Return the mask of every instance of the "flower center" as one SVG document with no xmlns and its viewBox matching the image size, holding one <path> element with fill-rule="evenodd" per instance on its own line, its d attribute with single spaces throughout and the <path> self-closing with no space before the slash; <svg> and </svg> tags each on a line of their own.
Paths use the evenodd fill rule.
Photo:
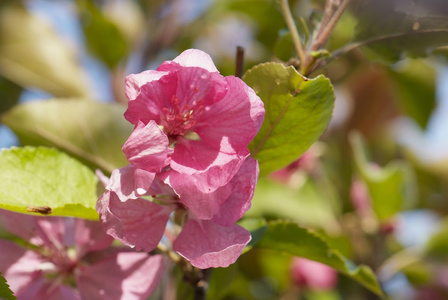
<svg viewBox="0 0 448 300">
<path fill-rule="evenodd" d="M 174 95 L 171 99 L 171 107 L 162 109 L 163 113 L 161 118 L 161 122 L 165 132 L 170 138 L 174 138 L 178 136 L 183 136 L 187 134 L 190 130 L 196 123 L 199 117 L 202 115 L 204 108 L 202 99 L 194 102 L 190 105 L 187 104 L 181 107 L 179 99 Z"/>
</svg>

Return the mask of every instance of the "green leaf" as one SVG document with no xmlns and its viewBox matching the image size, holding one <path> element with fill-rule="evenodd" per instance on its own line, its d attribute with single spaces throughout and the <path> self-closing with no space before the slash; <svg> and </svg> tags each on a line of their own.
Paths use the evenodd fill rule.
<svg viewBox="0 0 448 300">
<path fill-rule="evenodd" d="M 90 52 L 106 64 L 109 68 L 113 69 L 128 52 L 128 46 L 123 36 L 115 24 L 104 15 L 96 6 L 92 1 L 78 1 L 81 12 L 81 22 L 86 39 L 88 48 Z"/>
<path fill-rule="evenodd" d="M 94 173 L 76 160 L 57 150 L 43 147 L 25 147 L 19 148 L 3 149 L 0 153 L 0 208 L 6 209 L 18 212 L 39 215 L 70 216 L 91 219 L 99 219 L 95 208 L 97 197 L 96 193 L 97 179 Z"/>
<path fill-rule="evenodd" d="M 268 227 L 267 231 L 261 239 L 255 246 L 255 248 L 267 249 L 291 255 L 298 256 L 319 262 L 327 265 L 333 268 L 355 280 L 373 292 L 382 297 L 383 293 L 373 272 L 369 267 L 363 265 L 358 267 L 354 266 L 349 260 L 341 255 L 338 250 L 330 247 L 323 237 L 316 233 L 301 227 L 294 223 L 285 221 L 273 221 L 268 223 Z"/>
<path fill-rule="evenodd" d="M 0 299 L 5 300 L 15 300 L 16 298 L 13 294 L 13 293 L 10 289 L 10 288 L 0 271 Z"/>
<path fill-rule="evenodd" d="M 416 195 L 416 187 L 415 176 L 409 164 L 404 161 L 393 161 L 383 168 L 368 162 L 364 144 L 361 136 L 356 133 L 350 134 L 350 141 L 353 149 L 356 167 L 366 185 L 367 185 L 372 202 L 372 207 L 377 216 L 380 220 L 386 220 L 405 208 L 410 206 L 415 201 Z"/>
<path fill-rule="evenodd" d="M 271 219 L 286 219 L 298 222 L 303 225 L 324 228 L 334 228 L 338 225 L 335 216 L 337 211 L 334 204 L 335 199 L 330 199 L 329 190 L 331 187 L 325 186 L 326 190 L 305 176 L 301 187 L 296 189 L 289 188 L 283 184 L 273 182 L 265 178 L 261 178 L 257 184 L 251 208 L 245 215 L 247 217 L 263 217 Z"/>
<path fill-rule="evenodd" d="M 250 250 L 262 237 L 265 233 L 267 229 L 266 221 L 262 218 L 245 218 L 238 222 L 239 225 L 243 227 L 247 230 L 250 231 L 252 238 L 248 245 L 246 247 L 243 252 L 244 253 Z"/>
<path fill-rule="evenodd" d="M 132 131 L 132 125 L 124 119 L 123 114 L 125 106 L 111 103 L 104 103 L 93 101 L 82 101 L 75 99 L 60 101 L 54 98 L 53 100 L 29 102 L 17 106 L 3 116 L 2 121 L 16 134 L 23 145 L 39 145 L 56 147 L 77 158 L 93 169 L 99 168 L 109 173 L 114 169 L 124 166 L 127 162 L 121 150 L 121 146 L 129 136 Z"/>
<path fill-rule="evenodd" d="M 432 53 L 438 47 L 448 45 L 448 9 L 444 0 L 428 0 L 423 2 L 416 0 L 362 0 L 353 2 L 354 11 L 353 15 L 358 19 L 356 38 L 358 40 L 377 40 L 368 46 L 382 57 L 390 61 L 395 61 L 403 57 L 403 52 L 413 57 L 420 56 L 425 56 Z"/>
<path fill-rule="evenodd" d="M 81 69 L 73 51 L 68 44 L 63 41 L 49 25 L 39 18 L 29 13 L 22 7 L 14 4 L 4 6 L 0 10 L 0 74 L 24 88 L 32 87 L 41 89 L 56 96 L 84 96 L 88 94 L 87 87 Z"/>
<path fill-rule="evenodd" d="M 252 156 L 259 160 L 261 176 L 286 166 L 295 160 L 309 148 L 323 133 L 331 119 L 335 98 L 332 86 L 329 80 L 321 75 L 314 79 L 308 79 L 302 76 L 292 67 L 287 68 L 277 63 L 265 63 L 256 66 L 249 70 L 242 79 L 251 86 L 264 103 L 266 111 L 265 120 L 258 134 L 249 146 Z"/>
<path fill-rule="evenodd" d="M 435 69 L 421 60 L 414 59 L 416 60 L 409 59 L 402 64 L 398 68 L 394 68 L 390 73 L 397 89 L 398 95 L 397 100 L 399 100 L 402 108 L 405 113 L 411 117 L 424 129 L 427 124 L 436 105 L 436 73 Z"/>
<path fill-rule="evenodd" d="M 433 235 L 429 239 L 425 248 L 425 256 L 431 259 L 435 259 L 444 262 L 448 262 L 448 218 L 445 218 L 442 222 L 438 231 Z"/>
</svg>

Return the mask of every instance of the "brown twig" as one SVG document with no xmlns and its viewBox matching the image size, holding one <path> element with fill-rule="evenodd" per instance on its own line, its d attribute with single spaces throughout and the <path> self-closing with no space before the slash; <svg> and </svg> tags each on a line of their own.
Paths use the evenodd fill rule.
<svg viewBox="0 0 448 300">
<path fill-rule="evenodd" d="M 315 35 L 313 37 L 310 46 L 307 50 L 305 58 L 300 69 L 302 74 L 307 75 L 312 68 L 315 62 L 315 58 L 313 55 L 314 52 L 320 50 L 325 44 L 334 28 L 350 2 L 350 0 L 327 0 L 325 6 L 324 11 L 324 15 Z"/>
<path fill-rule="evenodd" d="M 244 68 L 244 48 L 240 46 L 237 46 L 236 53 L 236 61 L 235 76 L 239 78 L 240 78 L 243 76 Z"/>
</svg>

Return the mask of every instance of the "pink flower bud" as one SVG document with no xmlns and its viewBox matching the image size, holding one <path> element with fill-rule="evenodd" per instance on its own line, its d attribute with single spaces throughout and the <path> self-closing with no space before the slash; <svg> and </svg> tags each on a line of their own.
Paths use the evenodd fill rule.
<svg viewBox="0 0 448 300">
<path fill-rule="evenodd" d="M 303 258 L 297 257 L 293 257 L 290 272 L 293 282 L 299 286 L 314 290 L 328 290 L 334 288 L 337 283 L 337 272 L 332 268 L 324 264 Z"/>
</svg>

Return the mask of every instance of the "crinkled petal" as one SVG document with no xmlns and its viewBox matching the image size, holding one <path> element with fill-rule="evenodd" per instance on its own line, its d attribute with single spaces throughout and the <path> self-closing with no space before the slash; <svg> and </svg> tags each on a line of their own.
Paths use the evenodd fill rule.
<svg viewBox="0 0 448 300">
<path fill-rule="evenodd" d="M 163 107 L 170 107 L 174 95 L 175 97 L 178 82 L 177 75 L 168 73 L 168 74 L 162 77 L 158 80 L 149 82 L 141 86 L 140 92 L 134 101 L 128 101 L 128 109 L 125 111 L 124 116 L 130 123 L 137 125 L 140 121 L 146 124 L 153 119 L 158 124 L 160 124 Z"/>
<path fill-rule="evenodd" d="M 163 63 L 157 70 L 160 71 L 168 71 L 172 69 L 173 61 L 183 67 L 199 67 L 207 70 L 210 72 L 218 72 L 218 71 L 213 62 L 210 56 L 206 53 L 200 50 L 196 49 L 188 49 L 183 52 L 172 61 L 168 61 Z"/>
<path fill-rule="evenodd" d="M 101 300 L 104 299 L 147 299 L 154 291 L 162 279 L 164 266 L 163 261 L 163 257 L 159 255 L 151 256 L 145 253 L 126 252 L 122 252 L 109 257 L 89 266 L 80 266 L 80 272 L 76 279 L 78 288 L 83 299 Z"/>
<path fill-rule="evenodd" d="M 218 73 L 211 73 L 201 68 L 195 67 L 181 67 L 176 64 L 178 69 L 170 73 L 155 81 L 149 82 L 141 87 L 140 93 L 136 99 L 128 103 L 128 108 L 124 115 L 127 120 L 133 124 L 137 124 L 140 121 L 146 124 L 152 119 L 158 124 L 168 128 L 167 130 L 173 132 L 183 122 L 175 122 L 173 127 L 173 116 L 177 116 L 178 120 L 191 114 L 193 118 L 190 125 L 194 125 L 207 107 L 213 104 L 223 98 L 227 91 L 225 78 Z"/>
<path fill-rule="evenodd" d="M 172 186 L 179 196 L 179 201 L 191 210 L 198 219 L 205 220 L 211 220 L 219 211 L 221 206 L 231 193 L 232 191 L 229 185 L 226 185 L 217 189 L 211 189 L 205 180 L 201 180 L 201 176 L 191 175 L 183 175 L 171 170 L 159 175 L 166 180 L 166 182 Z"/>
<path fill-rule="evenodd" d="M 139 121 L 134 130 L 122 148 L 123 151 L 129 162 L 138 168 L 151 172 L 158 172 L 169 163 L 170 159 L 169 155 L 170 155 L 172 151 L 169 147 L 169 142 L 167 137 L 154 121 L 150 121 L 147 125 Z"/>
<path fill-rule="evenodd" d="M 81 219 L 75 219 L 75 238 L 77 251 L 76 252 L 77 256 L 80 257 L 84 256 L 87 252 L 100 250 L 105 249 L 113 242 L 113 238 L 111 236 L 107 235 L 103 228 L 101 223 L 97 221 L 92 221 Z"/>
<path fill-rule="evenodd" d="M 0 239 L 0 271 L 7 280 L 12 290 L 16 295 L 20 292 L 24 291 L 34 283 L 38 278 L 42 276 L 38 266 L 43 262 L 43 258 L 35 252 L 26 249 L 14 243 Z M 40 287 L 36 287 L 34 289 L 38 288 Z"/>
<path fill-rule="evenodd" d="M 182 139 L 182 140 L 178 142 L 172 156 L 172 160 L 170 165 L 173 170 L 183 174 L 190 175 L 204 173 L 210 173 L 207 177 L 210 185 L 217 187 L 224 185 L 236 174 L 241 164 L 249 154 L 249 152 L 246 147 L 239 152 L 226 153 L 221 151 L 221 149 L 211 147 L 200 141 Z M 226 144 L 226 140 L 222 139 L 222 145 Z M 213 181 L 209 179 L 213 177 Z"/>
<path fill-rule="evenodd" d="M 120 169 L 116 169 L 112 172 L 110 180 L 106 188 L 107 190 L 114 191 L 123 202 L 130 198 L 135 199 L 141 196 L 146 194 L 152 184 L 155 177 L 155 173 L 134 167 L 133 165 L 129 165 Z"/>
<path fill-rule="evenodd" d="M 242 217 L 246 211 L 250 208 L 258 178 L 259 172 L 258 162 L 251 157 L 248 157 L 242 165 L 237 174 L 231 180 L 228 185 L 231 190 L 231 193 L 226 200 L 221 206 L 218 214 L 214 216 L 213 221 L 222 225 L 228 226 L 234 223 Z"/>
<path fill-rule="evenodd" d="M 239 151 L 243 148 L 246 148 L 255 136 L 263 123 L 265 111 L 263 103 L 253 90 L 249 87 L 240 79 L 235 77 L 225 77 L 227 84 L 228 91 L 222 99 L 211 106 L 204 112 L 194 130 L 201 138 L 206 143 L 210 145 L 219 145 L 222 152 Z M 222 140 L 225 136 L 227 139 L 227 143 L 223 145 Z"/>
<path fill-rule="evenodd" d="M 122 202 L 114 192 L 108 191 L 101 196 L 97 203 L 97 210 L 100 215 L 100 219 L 106 229 L 106 233 L 119 240 L 130 247 L 134 247 L 138 250 L 142 249 L 146 251 L 151 251 L 158 245 L 163 235 L 169 217 L 174 207 L 160 205 L 142 198 L 132 199 Z"/>
<path fill-rule="evenodd" d="M 150 70 L 137 74 L 131 74 L 126 76 L 125 83 L 125 94 L 128 100 L 132 101 L 136 99 L 140 92 L 141 87 L 147 83 L 159 79 L 163 76 L 167 74 L 167 72 L 163 72 Z"/>
<path fill-rule="evenodd" d="M 222 226 L 212 221 L 201 221 L 190 218 L 185 224 L 182 231 L 173 244 L 173 249 L 189 261 L 194 266 L 203 269 L 213 267 L 227 267 L 236 261 L 245 247 L 251 239 L 250 233 L 239 225 L 234 224 L 228 227 Z"/>
</svg>

